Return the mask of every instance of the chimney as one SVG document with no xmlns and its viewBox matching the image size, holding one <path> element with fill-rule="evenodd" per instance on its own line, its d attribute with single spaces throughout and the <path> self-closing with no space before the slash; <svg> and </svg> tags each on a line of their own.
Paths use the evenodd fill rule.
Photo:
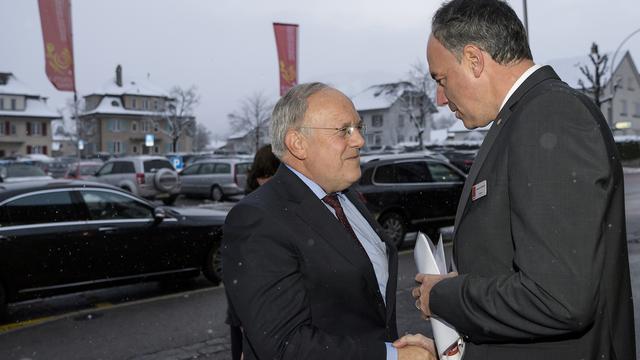
<svg viewBox="0 0 640 360">
<path fill-rule="evenodd" d="M 116 70 L 116 84 L 120 87 L 122 87 L 122 69 L 121 65 L 117 65 Z"/>
</svg>

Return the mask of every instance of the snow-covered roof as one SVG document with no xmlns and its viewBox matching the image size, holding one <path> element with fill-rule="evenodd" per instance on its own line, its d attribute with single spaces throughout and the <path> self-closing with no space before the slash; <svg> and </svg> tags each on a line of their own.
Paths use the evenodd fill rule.
<svg viewBox="0 0 640 360">
<path fill-rule="evenodd" d="M 20 81 L 16 76 L 11 73 L 7 72 L 0 72 L 3 74 L 8 75 L 8 80 L 6 84 L 0 84 L 0 94 L 21 95 L 31 96 L 35 96 L 40 97 L 39 94 Z"/>
<path fill-rule="evenodd" d="M 389 108 L 398 98 L 402 94 L 403 90 L 398 87 L 396 91 L 391 93 L 384 90 L 377 86 L 372 86 L 368 88 L 352 97 L 353 102 L 356 110 L 361 111 L 381 109 Z"/>
<path fill-rule="evenodd" d="M 585 86 L 589 87 L 589 82 L 580 70 L 580 67 L 586 65 L 589 69 L 593 69 L 593 65 L 588 54 L 585 55 L 572 57 L 553 59 L 546 62 L 549 65 L 554 69 L 561 79 L 563 81 L 573 88 L 580 88 L 579 80 L 582 80 Z M 622 51 L 617 54 L 613 68 L 616 69 L 625 57 L 626 51 Z M 607 63 L 606 76 L 608 79 L 611 58 L 613 54 L 609 52 L 600 55 L 607 55 L 610 61 Z"/>
<path fill-rule="evenodd" d="M 43 98 L 26 98 L 26 105 L 25 110 L 0 110 L 0 116 L 21 117 L 48 118 L 54 119 L 55 118 L 60 118 L 60 115 L 55 112 L 48 107 L 45 102 Z"/>
<path fill-rule="evenodd" d="M 97 114 L 122 115 L 149 116 L 157 116 L 159 113 L 151 111 L 145 110 L 139 110 L 127 109 L 123 107 L 122 102 L 120 97 L 116 96 L 104 96 L 101 100 L 99 104 L 96 108 L 82 113 L 82 116 Z"/>
<path fill-rule="evenodd" d="M 86 96 L 95 95 L 111 95 L 116 96 L 129 95 L 133 95 L 168 98 L 169 96 L 168 92 L 157 86 L 148 80 L 134 80 L 136 81 L 129 80 L 127 81 L 123 80 L 122 86 L 117 86 L 115 79 L 112 79 L 104 84 L 99 90 L 92 92 Z"/>
</svg>

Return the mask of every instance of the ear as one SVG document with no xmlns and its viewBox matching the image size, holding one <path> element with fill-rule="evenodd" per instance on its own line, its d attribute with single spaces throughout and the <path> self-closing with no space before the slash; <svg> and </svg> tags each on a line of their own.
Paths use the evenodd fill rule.
<svg viewBox="0 0 640 360">
<path fill-rule="evenodd" d="M 463 47 L 463 61 L 467 63 L 469 67 L 473 74 L 476 78 L 480 76 L 484 69 L 484 60 L 485 53 L 478 47 L 474 45 L 470 44 Z"/>
<path fill-rule="evenodd" d="M 307 158 L 306 149 L 306 139 L 303 134 L 296 130 L 291 129 L 286 132 L 285 138 L 285 145 L 289 151 L 293 156 L 299 160 L 303 160 Z"/>
</svg>

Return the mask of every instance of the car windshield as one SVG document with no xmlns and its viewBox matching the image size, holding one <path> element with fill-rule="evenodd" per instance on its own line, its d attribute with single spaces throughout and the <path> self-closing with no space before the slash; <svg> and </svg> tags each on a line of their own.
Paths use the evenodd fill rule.
<svg viewBox="0 0 640 360">
<path fill-rule="evenodd" d="M 13 164 L 4 166 L 2 172 L 5 178 L 16 177 L 25 177 L 46 176 L 45 172 L 40 168 L 34 165 L 22 164 Z"/>
<path fill-rule="evenodd" d="M 79 170 L 80 175 L 91 175 L 95 174 L 100 167 L 102 165 L 96 164 L 94 165 L 84 165 L 80 166 L 80 172 Z"/>
</svg>

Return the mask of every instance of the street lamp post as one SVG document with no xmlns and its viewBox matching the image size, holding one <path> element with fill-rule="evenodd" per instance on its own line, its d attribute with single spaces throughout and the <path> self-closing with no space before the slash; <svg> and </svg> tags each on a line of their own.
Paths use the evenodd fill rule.
<svg viewBox="0 0 640 360">
<path fill-rule="evenodd" d="M 609 79 L 610 85 L 610 92 L 611 92 L 610 96 L 609 117 L 610 127 L 614 128 L 615 126 L 613 118 L 614 98 L 616 90 L 614 75 L 615 60 L 619 52 L 624 44 L 632 37 L 638 33 L 640 33 L 640 28 L 638 28 L 625 37 L 621 42 L 615 51 L 611 59 L 610 66 L 610 75 Z"/>
</svg>

